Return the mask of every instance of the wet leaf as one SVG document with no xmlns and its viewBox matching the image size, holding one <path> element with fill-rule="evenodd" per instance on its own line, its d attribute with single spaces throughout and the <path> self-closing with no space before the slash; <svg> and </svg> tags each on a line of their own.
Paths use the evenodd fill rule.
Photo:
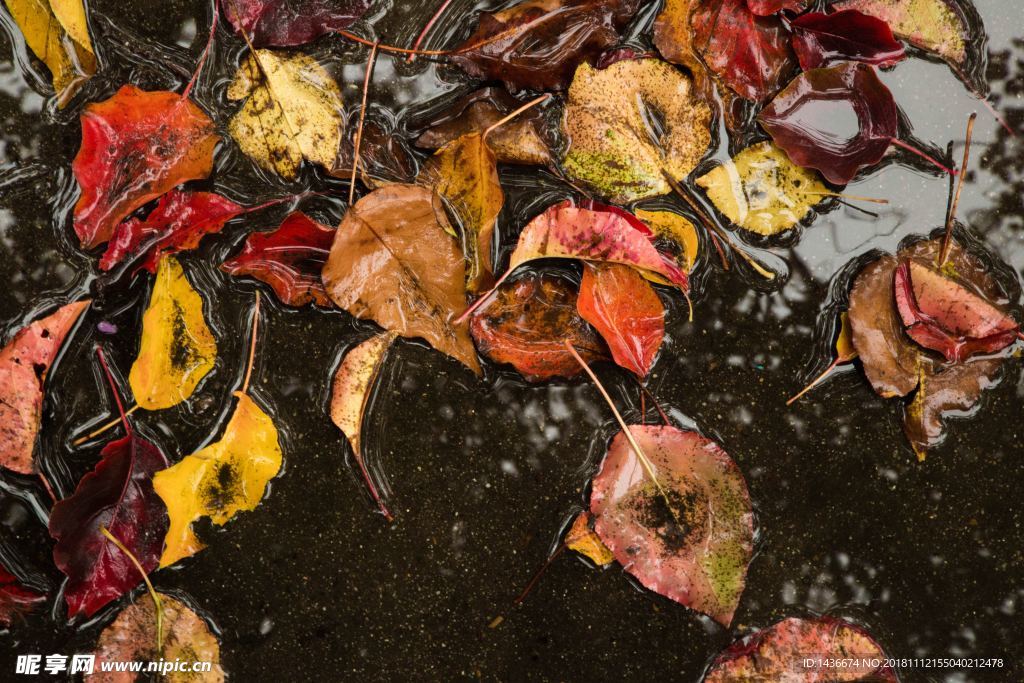
<svg viewBox="0 0 1024 683">
<path fill-rule="evenodd" d="M 520 89 L 541 90 L 561 90 L 566 87 L 579 64 L 596 59 L 599 54 L 615 45 L 619 40 L 618 32 L 633 16 L 639 3 L 635 0 L 526 0 L 501 11 L 483 13 L 475 30 L 449 59 L 475 79 L 504 81 L 507 87 L 514 92 Z"/>
<path fill-rule="evenodd" d="M 156 606 L 147 596 L 126 607 L 100 634 L 95 651 L 96 661 L 93 674 L 84 676 L 91 683 L 135 683 L 138 674 L 130 672 L 102 672 L 102 662 L 158 661 L 211 662 L 211 671 L 199 674 L 173 671 L 161 675 L 161 679 L 170 683 L 223 683 L 225 675 L 220 665 L 220 648 L 216 637 L 203 619 L 178 599 L 160 592 L 164 638 L 162 650 L 156 651 Z"/>
<path fill-rule="evenodd" d="M 130 371 L 129 380 L 137 404 L 145 410 L 157 410 L 173 406 L 189 398 L 199 383 L 214 366 L 217 353 L 216 342 L 204 318 L 202 298 L 192 287 L 176 259 L 169 256 L 161 259 L 148 306 L 142 318 L 142 330 L 139 351 Z"/>
<path fill-rule="evenodd" d="M 288 305 L 298 307 L 311 303 L 325 307 L 332 306 L 321 279 L 321 273 L 335 236 L 335 230 L 322 225 L 300 212 L 293 212 L 287 216 L 277 229 L 266 233 L 253 233 L 248 236 L 241 252 L 221 265 L 222 270 L 234 276 L 250 276 L 269 285 L 273 289 L 279 300 Z"/>
<path fill-rule="evenodd" d="M 692 0 L 691 26 L 693 30 L 692 45 L 695 52 L 715 75 L 731 89 L 743 98 L 757 102 L 763 102 L 772 96 L 793 73 L 796 65 L 789 44 L 789 37 L 780 20 L 775 17 L 760 17 L 751 12 L 745 0 Z"/>
<path fill-rule="evenodd" d="M 345 29 L 364 15 L 372 3 L 368 0 L 219 0 L 219 5 L 237 34 L 245 33 L 256 47 L 272 46 L 282 47 L 299 45 L 310 42 L 327 33 Z"/>
<path fill-rule="evenodd" d="M 466 290 L 475 293 L 489 288 L 493 283 L 492 245 L 496 221 L 504 202 L 504 196 L 499 179 L 495 155 L 479 133 L 474 132 L 461 137 L 441 148 L 424 166 L 417 180 L 421 183 L 434 189 L 443 200 L 461 228 L 463 251 L 467 259 Z"/>
<path fill-rule="evenodd" d="M 774 235 L 794 227 L 807 216 L 813 206 L 821 202 L 831 191 L 821 181 L 816 173 L 796 165 L 777 147 L 769 140 L 744 149 L 732 159 L 714 168 L 695 182 L 707 192 L 709 200 L 735 225 L 762 235 Z"/>
<path fill-rule="evenodd" d="M 108 100 L 87 104 L 81 117 L 82 145 L 72 165 L 74 175 L 82 191 L 74 210 L 74 228 L 84 248 L 94 248 L 110 239 L 119 223 L 138 208 L 168 192 L 185 181 L 208 177 L 212 169 L 214 150 L 219 138 L 209 117 L 189 99 L 168 91 L 143 91 L 132 85 L 124 85 Z"/>
<path fill-rule="evenodd" d="M 829 681 L 833 683 L 898 683 L 895 672 L 884 663 L 886 655 L 870 634 L 860 626 L 841 619 L 824 616 L 806 619 L 793 617 L 785 619 L 734 643 L 716 657 L 704 679 L 704 683 L 735 683 L 739 681 L 785 681 L 789 680 L 814 681 Z M 846 664 L 842 668 L 821 666 L 807 667 L 801 665 L 809 656 L 816 662 L 843 660 Z"/>
<path fill-rule="evenodd" d="M 230 121 L 229 132 L 241 150 L 263 169 L 276 173 L 286 180 L 294 179 L 304 158 L 329 170 L 335 167 L 344 126 L 343 102 L 337 83 L 316 60 L 306 54 L 256 50 L 239 68 L 227 91 L 228 98 L 236 101 L 245 99 L 245 103 Z"/>
<path fill-rule="evenodd" d="M 501 88 L 487 87 L 473 92 L 461 98 L 445 109 L 416 140 L 415 146 L 428 149 L 437 149 L 469 133 L 477 132 L 481 133 L 522 104 Z M 489 135 L 486 141 L 500 163 L 535 165 L 545 165 L 551 163 L 551 153 L 548 145 L 541 133 L 543 126 L 541 113 L 536 109 L 531 109 L 496 128 Z"/>
<path fill-rule="evenodd" d="M 66 338 L 90 302 L 87 300 L 68 304 L 19 330 L 0 352 L 0 466 L 21 474 L 35 474 L 36 466 L 33 456 L 36 439 L 41 425 L 44 390 L 46 378 L 60 351 Z"/>
<path fill-rule="evenodd" d="M 407 145 L 404 136 L 396 130 L 393 124 L 369 119 L 364 120 L 360 145 L 360 178 L 369 189 L 376 189 L 390 183 L 409 183 L 413 181 L 416 174 L 417 163 Z M 350 126 L 341 145 L 334 166 L 329 172 L 332 176 L 350 180 L 354 153 L 354 140 L 358 127 Z"/>
<path fill-rule="evenodd" d="M 664 59 L 672 63 L 686 66 L 696 78 L 703 72 L 704 66 L 697 57 L 693 43 L 693 31 L 691 25 L 691 15 L 695 6 L 700 0 L 665 0 L 663 7 L 657 16 L 653 28 L 653 42 Z"/>
<path fill-rule="evenodd" d="M 788 10 L 792 12 L 801 12 L 807 8 L 809 0 L 747 0 L 747 5 L 751 12 L 759 16 L 766 16 L 776 14 L 784 10 Z"/>
<path fill-rule="evenodd" d="M 46 596 L 22 585 L 17 578 L 0 564 L 0 625 L 10 627 L 16 619 L 22 618 L 46 600 Z"/>
<path fill-rule="evenodd" d="M 13 19 L 22 31 L 26 43 L 31 50 L 49 68 L 60 107 L 64 107 L 77 91 L 96 71 L 97 63 L 88 29 L 83 0 L 4 0 Z"/>
<path fill-rule="evenodd" d="M 540 381 L 556 377 L 572 377 L 582 370 L 565 346 L 565 340 L 570 341 L 587 363 L 607 358 L 607 350 L 597 334 L 578 313 L 576 288 L 565 279 L 556 275 L 530 271 L 500 286 L 489 305 L 476 313 L 471 320 L 470 330 L 480 352 L 495 363 L 509 363 L 529 381 Z"/>
<path fill-rule="evenodd" d="M 877 163 L 883 156 L 897 133 L 897 108 L 891 93 L 878 78 L 873 68 L 863 63 L 845 62 L 833 67 L 814 69 L 800 74 L 761 111 L 757 119 L 780 148 L 798 165 L 819 170 L 826 179 L 837 185 L 846 185 L 860 169 Z M 843 124 L 847 119 L 857 121 L 857 129 L 853 130 Z"/>
<path fill-rule="evenodd" d="M 510 260 L 509 271 L 525 263 L 540 258 L 567 258 L 588 261 L 626 264 L 639 269 L 645 278 L 661 283 L 673 284 L 685 292 L 688 288 L 688 277 L 671 258 L 659 252 L 651 243 L 645 234 L 634 227 L 621 209 L 614 211 L 577 207 L 566 201 L 549 207 L 525 226 Z"/>
<path fill-rule="evenodd" d="M 711 617 L 728 627 L 744 590 L 746 572 L 752 553 L 753 515 L 745 481 L 738 467 L 718 445 L 697 433 L 668 426 L 631 425 L 629 429 L 651 465 L 669 500 L 661 496 L 622 432 L 615 435 L 599 472 L 594 478 L 589 511 L 595 516 L 595 531 L 622 566 L 649 589 Z"/>
<path fill-rule="evenodd" d="M 630 59 L 616 62 L 601 71 L 582 63 L 569 90 L 561 128 L 570 141 L 562 163 L 566 174 L 593 189 L 595 193 L 616 203 L 627 203 L 671 191 L 664 172 L 678 179 L 686 177 L 705 154 L 710 143 L 711 110 L 695 96 L 691 79 L 667 63 L 657 59 Z"/>
<path fill-rule="evenodd" d="M 395 184 L 383 187 L 365 196 L 349 209 L 340 225 L 322 274 L 326 291 L 336 305 L 358 318 L 373 320 L 383 327 L 404 337 L 425 339 L 436 349 L 458 360 L 478 374 L 481 370 L 466 326 L 455 325 L 454 320 L 466 307 L 464 258 L 456 241 L 446 231 L 445 217 L 436 213 L 431 191 L 420 186 Z"/>
<path fill-rule="evenodd" d="M 592 528 L 593 517 L 588 512 L 583 511 L 575 519 L 571 528 L 565 538 L 566 547 L 588 558 L 598 566 L 605 566 L 614 561 L 614 555 L 602 542 Z"/>
<path fill-rule="evenodd" d="M 204 546 L 192 531 L 192 523 L 203 517 L 209 517 L 213 523 L 223 526 L 239 512 L 254 510 L 263 497 L 269 481 L 276 476 L 282 465 L 282 454 L 277 430 L 271 418 L 244 392 L 235 392 L 238 403 L 219 440 L 186 457 L 173 466 L 157 473 L 153 479 L 154 488 L 167 506 L 170 523 L 159 567 L 166 567 L 201 550 Z"/>
<path fill-rule="evenodd" d="M 577 305 L 579 314 L 597 330 L 607 343 L 615 362 L 643 379 L 649 372 L 663 340 L 665 311 L 660 298 L 648 282 L 633 268 L 618 264 L 585 263 Z"/>
<path fill-rule="evenodd" d="M 81 479 L 72 495 L 54 504 L 49 519 L 49 533 L 57 541 L 53 553 L 55 565 L 69 577 L 64 592 L 70 617 L 83 613 L 89 618 L 109 602 L 117 599 L 141 583 L 142 578 L 129 557 L 101 533 L 101 527 L 107 528 L 138 560 L 147 573 L 153 571 L 158 565 L 168 524 L 167 512 L 153 488 L 153 475 L 168 466 L 168 460 L 158 447 L 129 428 L 128 435 L 105 445 L 95 468 Z"/>
<path fill-rule="evenodd" d="M 216 193 L 182 191 L 175 189 L 162 196 L 153 211 L 143 219 L 132 217 L 118 225 L 99 264 L 101 270 L 108 271 L 124 262 L 141 258 L 138 268 L 155 273 L 162 255 L 195 249 L 205 235 L 219 232 L 227 222 L 241 214 L 245 210 L 241 206 Z"/>
<path fill-rule="evenodd" d="M 699 254 L 699 238 L 696 228 L 691 221 L 680 215 L 670 211 L 651 211 L 639 209 L 635 211 L 635 216 L 647 225 L 652 231 L 656 237 L 670 242 L 678 247 L 680 251 L 678 259 L 680 267 L 685 269 L 689 273 L 693 269 Z"/>
<path fill-rule="evenodd" d="M 905 55 L 904 47 L 895 38 L 889 26 L 884 21 L 855 10 L 843 10 L 830 14 L 812 12 L 801 15 L 791 22 L 792 44 L 801 67 L 805 71 L 827 65 L 835 61 L 852 60 L 883 66 L 889 66 L 903 59 Z"/>
</svg>

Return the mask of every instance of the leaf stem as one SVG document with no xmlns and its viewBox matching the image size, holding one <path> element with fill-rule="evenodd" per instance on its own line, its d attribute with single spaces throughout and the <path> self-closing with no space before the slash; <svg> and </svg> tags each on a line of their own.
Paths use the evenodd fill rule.
<svg viewBox="0 0 1024 683">
<path fill-rule="evenodd" d="M 428 21 L 417 37 L 412 46 L 413 52 L 408 55 L 406 62 L 411 64 L 419 53 L 416 52 L 436 22 L 449 6 L 453 0 L 445 0 Z"/>
<path fill-rule="evenodd" d="M 360 158 L 360 150 L 368 98 L 368 92 L 376 60 L 376 56 L 379 48 L 379 42 L 375 42 L 372 47 L 368 59 L 364 79 L 359 121 L 354 141 L 353 159 L 348 200 L 350 207 L 354 202 L 356 182 Z"/>
<path fill-rule="evenodd" d="M 836 358 L 821 374 L 814 379 L 798 393 L 786 401 L 786 405 L 789 406 L 807 393 L 827 377 L 840 363 L 840 359 Z"/>
<path fill-rule="evenodd" d="M 214 41 L 220 13 L 218 6 L 214 4 L 210 30 L 207 43 L 202 53 L 194 73 L 182 94 L 182 100 L 187 99 L 197 82 L 200 74 L 207 60 Z"/>
<path fill-rule="evenodd" d="M 162 655 L 163 647 L 163 615 L 162 602 L 158 594 L 152 584 L 145 569 L 133 553 L 102 524 L 100 530 L 102 534 L 126 555 L 140 573 L 152 599 L 156 610 L 157 653 Z"/>
<path fill-rule="evenodd" d="M 94 438 L 100 434 L 115 426 L 121 422 L 121 417 L 118 417 L 102 425 L 91 432 L 73 441 L 71 446 L 78 446 Z M 138 410 L 140 406 L 136 404 L 129 408 L 123 415 L 127 416 L 131 415 Z"/>
<path fill-rule="evenodd" d="M 485 142 L 487 137 L 493 130 L 506 123 L 520 114 L 552 97 L 549 92 L 534 99 L 513 111 L 485 129 L 481 137 Z"/>
<path fill-rule="evenodd" d="M 848 200 L 859 201 L 881 204 L 889 204 L 889 199 L 877 198 L 827 191 L 821 191 L 823 192 L 805 190 L 804 194 L 815 196 L 821 196 L 834 197 Z"/>
<path fill-rule="evenodd" d="M 123 407 L 122 402 L 111 372 L 106 361 L 105 356 L 101 347 L 97 346 L 96 351 L 98 357 L 102 368 L 105 374 L 115 400 L 120 417 L 120 420 L 123 424 L 127 434 L 131 434 L 132 430 L 130 425 L 127 419 L 127 415 Z"/>
<path fill-rule="evenodd" d="M 44 473 L 41 470 L 36 473 L 46 491 L 51 499 L 51 501 L 55 503 L 59 500 L 56 495 L 50 483 Z"/>
<path fill-rule="evenodd" d="M 513 605 L 520 605 L 530 593 L 550 566 L 564 551 L 567 547 L 565 543 L 561 543 L 556 550 L 547 557 L 545 561 L 528 583 L 522 592 L 513 600 Z"/>
<path fill-rule="evenodd" d="M 969 157 L 974 125 L 977 116 L 976 112 L 972 112 L 968 120 L 966 134 L 964 153 L 956 188 L 954 196 L 946 222 L 945 233 L 938 263 L 940 267 L 947 261 L 952 244 L 953 228 L 963 185 L 969 161 Z"/>
<path fill-rule="evenodd" d="M 376 45 L 380 51 L 399 54 L 426 56 L 443 56 L 452 54 L 452 51 L 446 50 L 422 50 L 402 48 L 384 44 L 366 39 L 344 30 L 336 30 L 337 34 L 347 39 L 369 47 Z"/>
<path fill-rule="evenodd" d="M 252 322 L 250 344 L 245 375 L 242 386 L 241 391 L 247 394 L 253 370 L 257 338 L 261 299 L 259 290 L 256 290 L 256 297 Z"/>
<path fill-rule="evenodd" d="M 987 99 L 983 97 L 979 97 L 979 99 L 997 121 L 1012 137 L 1017 138 L 1019 137 L 1017 133 L 999 113 Z"/>
<path fill-rule="evenodd" d="M 958 171 L 955 169 L 949 168 L 921 150 L 897 138 L 893 137 L 889 141 L 895 145 L 910 152 L 927 161 L 941 170 L 951 175 L 957 175 Z"/>
</svg>

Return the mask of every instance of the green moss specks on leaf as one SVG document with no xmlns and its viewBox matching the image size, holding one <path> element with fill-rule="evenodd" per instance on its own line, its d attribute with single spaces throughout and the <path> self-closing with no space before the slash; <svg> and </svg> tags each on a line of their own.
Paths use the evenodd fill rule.
<svg viewBox="0 0 1024 683">
<path fill-rule="evenodd" d="M 615 196 L 619 194 L 646 196 L 653 194 L 660 194 L 660 184 L 665 182 L 660 176 L 652 176 L 651 169 L 630 163 L 630 159 L 612 154 L 596 153 L 570 149 L 563 163 L 563 170 L 571 176 L 582 179 L 598 193 L 604 196 Z M 609 138 L 615 138 L 615 132 L 609 129 L 605 135 Z"/>
</svg>

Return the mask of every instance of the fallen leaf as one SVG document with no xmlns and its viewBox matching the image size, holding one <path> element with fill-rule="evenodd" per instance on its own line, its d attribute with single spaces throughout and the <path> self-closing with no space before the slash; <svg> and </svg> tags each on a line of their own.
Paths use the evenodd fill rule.
<svg viewBox="0 0 1024 683">
<path fill-rule="evenodd" d="M 161 675 L 161 680 L 172 683 L 224 683 L 225 674 L 220 664 L 220 648 L 216 637 L 203 619 L 178 599 L 160 592 L 164 640 L 162 648 L 158 651 L 156 645 L 157 622 L 155 604 L 146 596 L 126 607 L 101 633 L 96 646 L 94 673 L 85 675 L 85 680 L 94 683 L 134 683 L 138 678 L 138 673 L 123 671 L 103 671 L 105 663 L 140 661 L 193 662 L 211 662 L 211 671 L 198 674 L 191 672 L 171 671 Z"/>
<path fill-rule="evenodd" d="M 774 94 L 795 70 L 795 61 L 790 47 L 788 34 L 778 18 L 756 16 L 748 7 L 746 0 L 692 0 L 690 23 L 693 29 L 692 48 L 714 74 L 731 89 L 745 99 L 762 103 Z"/>
<path fill-rule="evenodd" d="M 891 66 L 905 57 L 904 47 L 895 38 L 888 24 L 879 19 L 855 10 L 843 10 L 830 14 L 811 12 L 801 15 L 791 22 L 791 42 L 801 67 L 805 71 L 824 66 L 836 61 L 853 60 L 881 66 Z"/>
<path fill-rule="evenodd" d="M 139 351 L 129 373 L 129 379 L 136 403 L 145 410 L 157 410 L 174 406 L 190 397 L 198 384 L 214 366 L 217 353 L 216 342 L 204 318 L 202 298 L 192 287 L 176 259 L 168 256 L 160 260 L 148 306 L 142 318 L 142 330 Z"/>
<path fill-rule="evenodd" d="M 411 183 L 415 177 L 417 162 L 408 148 L 404 136 L 395 129 L 394 124 L 390 122 L 386 124 L 370 118 L 369 112 L 363 124 L 360 146 L 359 170 L 361 179 L 368 188 L 375 189 L 389 183 Z M 329 172 L 332 176 L 350 180 L 354 153 L 354 140 L 359 127 L 349 127 L 340 147 L 334 166 Z"/>
<path fill-rule="evenodd" d="M 745 481 L 738 467 L 717 444 L 697 433 L 668 426 L 633 425 L 628 428 L 649 462 L 667 497 L 662 497 L 621 430 L 615 435 L 598 474 L 594 478 L 589 511 L 595 516 L 595 531 L 620 564 L 649 589 L 711 617 L 728 627 L 744 590 L 746 571 L 752 555 L 753 515 Z"/>
<path fill-rule="evenodd" d="M 585 263 L 577 305 L 580 316 L 594 327 L 605 340 L 616 363 L 642 379 L 646 377 L 661 346 L 665 329 L 664 319 L 665 313 L 661 300 L 648 282 L 633 268 L 619 264 Z"/>
<path fill-rule="evenodd" d="M 897 108 L 891 93 L 879 79 L 871 66 L 855 62 L 845 62 L 835 66 L 815 69 L 800 74 L 759 113 L 758 121 L 772 137 L 775 143 L 799 166 L 817 169 L 829 181 L 838 185 L 846 185 L 861 168 L 875 164 L 883 157 L 897 131 Z"/>
<path fill-rule="evenodd" d="M 214 148 L 219 140 L 212 121 L 199 107 L 186 97 L 168 91 L 143 91 L 132 85 L 124 85 L 110 99 L 86 105 L 81 117 L 82 145 L 72 165 L 74 175 L 82 191 L 74 210 L 74 228 L 84 248 L 91 249 L 110 239 L 119 223 L 134 211 L 186 181 L 208 177 L 212 169 Z"/>
<path fill-rule="evenodd" d="M 846 620 L 824 616 L 806 619 L 794 617 L 787 618 L 734 643 L 716 657 L 704 678 L 704 683 L 735 683 L 739 681 L 828 681 L 832 683 L 899 683 L 895 673 L 886 663 L 887 658 L 881 647 L 865 629 Z M 828 666 L 827 662 L 844 661 L 843 667 Z M 812 661 L 812 666 L 806 666 L 805 661 Z"/>
<path fill-rule="evenodd" d="M 475 31 L 448 58 L 474 79 L 504 81 L 509 90 L 561 90 L 565 88 L 577 67 L 583 62 L 592 61 L 601 53 L 619 42 L 618 32 L 632 18 L 638 6 L 637 0 L 526 0 L 501 11 L 482 13 Z"/>
<path fill-rule="evenodd" d="M 504 201 L 504 196 L 499 179 L 495 155 L 480 133 L 473 132 L 459 138 L 441 148 L 424 166 L 417 179 L 420 183 L 433 188 L 444 201 L 446 207 L 450 209 L 461 229 L 463 250 L 468 264 L 466 275 L 466 290 L 472 293 L 483 291 L 493 285 L 492 244 L 496 222 Z"/>
<path fill-rule="evenodd" d="M 219 5 L 237 34 L 246 34 L 255 46 L 262 47 L 266 46 L 283 47 L 299 45 L 310 42 L 327 33 L 345 29 L 364 15 L 371 5 L 370 0 L 219 0 Z"/>
<path fill-rule="evenodd" d="M 246 394 L 240 391 L 234 393 L 238 403 L 219 440 L 186 457 L 171 467 L 156 473 L 153 479 L 153 486 L 166 505 L 171 520 L 159 566 L 166 567 L 201 550 L 204 546 L 192 531 L 192 523 L 203 517 L 209 517 L 213 523 L 223 526 L 239 512 L 254 510 L 263 497 L 267 485 L 279 472 L 283 458 L 277 430 L 271 418 Z"/>
<path fill-rule="evenodd" d="M 279 300 L 290 306 L 299 307 L 310 303 L 324 307 L 332 306 L 321 279 L 321 273 L 335 236 L 335 229 L 322 225 L 297 211 L 288 215 L 277 229 L 267 233 L 253 233 L 248 236 L 241 252 L 221 265 L 221 270 L 234 276 L 250 276 L 269 285 L 273 289 Z"/>
<path fill-rule="evenodd" d="M 466 327 L 453 324 L 466 305 L 464 258 L 456 241 L 445 231 L 444 216 L 436 213 L 431 191 L 420 186 L 395 184 L 380 188 L 363 197 L 349 209 L 338 229 L 322 274 L 326 291 L 336 305 L 358 318 L 373 320 L 386 329 L 408 338 L 422 337 L 436 349 L 458 360 L 478 374 L 481 370 Z"/>
<path fill-rule="evenodd" d="M 558 377 L 573 377 L 582 370 L 565 346 L 565 340 L 570 341 L 587 363 L 607 358 L 607 350 L 597 334 L 580 315 L 577 309 L 577 294 L 573 285 L 558 275 L 530 271 L 512 281 L 501 284 L 488 306 L 475 314 L 470 321 L 470 331 L 482 355 L 497 363 L 510 363 L 523 377 L 532 382 Z"/>
<path fill-rule="evenodd" d="M 263 169 L 276 173 L 286 180 L 294 179 L 304 158 L 329 170 L 334 168 L 345 123 L 341 93 L 336 82 L 316 60 L 303 53 L 287 53 L 261 49 L 250 55 L 239 68 L 227 90 L 227 99 L 246 102 L 229 122 L 229 132 L 241 150 Z"/>
<path fill-rule="evenodd" d="M 26 43 L 31 50 L 50 70 L 59 107 L 64 107 L 79 89 L 96 71 L 97 63 L 87 25 L 83 0 L 4 0 L 13 19 L 22 31 Z"/>
<path fill-rule="evenodd" d="M 696 0 L 666 0 L 653 25 L 653 42 L 664 59 L 672 63 L 686 66 L 697 79 L 705 68 L 696 55 L 693 43 L 693 31 L 691 25 L 691 17 Z"/>
<path fill-rule="evenodd" d="M 138 268 L 154 274 L 162 255 L 195 249 L 205 235 L 219 232 L 227 222 L 241 214 L 246 209 L 216 193 L 182 191 L 174 189 L 161 197 L 156 207 L 143 219 L 132 217 L 118 225 L 100 261 L 100 270 L 108 271 L 125 261 L 130 261 L 141 258 Z"/>
<path fill-rule="evenodd" d="M 662 210 L 652 211 L 639 209 L 634 212 L 636 217 L 649 226 L 655 236 L 676 245 L 680 252 L 678 261 L 681 268 L 685 268 L 688 273 L 692 271 L 696 263 L 699 253 L 699 238 L 696 228 L 691 221 L 676 213 Z"/>
<path fill-rule="evenodd" d="M 33 474 L 37 471 L 33 455 L 36 439 L 41 425 L 45 380 L 61 349 L 66 338 L 90 302 L 86 300 L 65 305 L 54 312 L 20 329 L 0 352 L 0 467 L 22 474 Z"/>
<path fill-rule="evenodd" d="M 566 174 L 592 188 L 594 192 L 616 203 L 626 203 L 672 191 L 663 174 L 685 178 L 703 157 L 710 143 L 711 109 L 695 96 L 691 79 L 667 63 L 657 59 L 630 59 L 616 62 L 601 71 L 586 64 L 580 65 L 569 91 L 561 126 L 569 142 L 562 164 Z"/>
<path fill-rule="evenodd" d="M 767 16 L 776 14 L 784 10 L 800 13 L 807 8 L 809 0 L 746 0 L 747 5 L 751 12 L 759 16 Z"/>
<path fill-rule="evenodd" d="M 366 464 L 361 446 L 362 426 L 366 410 L 384 359 L 396 336 L 388 331 L 377 335 L 361 343 L 346 354 L 333 379 L 330 410 L 331 420 L 346 436 L 351 446 L 354 457 L 373 498 L 386 518 L 392 519 L 392 515 L 385 505 L 377 485 Z"/>
<path fill-rule="evenodd" d="M 598 566 L 605 566 L 614 561 L 614 555 L 602 542 L 592 528 L 592 517 L 588 511 L 582 511 L 575 519 L 572 526 L 565 539 L 566 547 L 588 558 Z"/>
<path fill-rule="evenodd" d="M 713 204 L 735 225 L 762 235 L 774 235 L 794 227 L 807 216 L 813 206 L 821 202 L 831 191 L 821 181 L 816 173 L 796 165 L 770 140 L 747 147 L 730 160 L 717 166 L 696 181 L 706 192 Z"/>
<path fill-rule="evenodd" d="M 475 91 L 457 100 L 443 111 L 416 140 L 417 148 L 438 149 L 469 133 L 484 131 L 522 104 L 501 88 L 487 87 Z M 492 131 L 486 141 L 500 163 L 532 165 L 546 165 L 552 162 L 549 146 L 541 132 L 544 128 L 540 110 L 532 109 L 522 113 Z"/>
<path fill-rule="evenodd" d="M 22 618 L 46 600 L 46 596 L 22 585 L 17 578 L 2 565 L 0 565 L 0 625 L 10 627 L 16 619 Z"/>
</svg>

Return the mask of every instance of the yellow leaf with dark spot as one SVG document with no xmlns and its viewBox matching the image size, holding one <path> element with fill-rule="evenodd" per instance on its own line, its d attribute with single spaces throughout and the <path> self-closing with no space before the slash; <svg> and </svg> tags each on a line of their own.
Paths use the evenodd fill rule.
<svg viewBox="0 0 1024 683">
<path fill-rule="evenodd" d="M 282 453 L 276 428 L 271 418 L 246 394 L 237 391 L 238 404 L 221 439 L 188 456 L 173 466 L 156 474 L 153 479 L 153 487 L 167 506 L 170 523 L 160 566 L 165 567 L 194 554 L 204 547 L 192 530 L 192 523 L 203 517 L 209 517 L 215 524 L 224 525 L 238 512 L 254 510 L 262 498 L 267 484 L 281 469 Z"/>
<path fill-rule="evenodd" d="M 303 159 L 319 164 L 329 170 L 333 168 L 338 155 L 344 125 L 343 102 L 337 83 L 318 62 L 306 54 L 257 50 L 240 66 L 226 94 L 230 100 L 248 99 L 230 121 L 229 132 L 243 152 L 260 166 L 289 180 L 295 178 Z"/>
<path fill-rule="evenodd" d="M 589 512 L 584 511 L 577 516 L 565 539 L 566 547 L 585 556 L 599 566 L 604 566 L 614 561 L 614 556 L 612 552 L 601 540 L 591 526 L 592 517 Z"/>
<path fill-rule="evenodd" d="M 167 256 L 160 261 L 148 307 L 143 316 L 140 350 L 128 377 L 137 404 L 145 410 L 157 410 L 173 406 L 189 398 L 202 378 L 213 368 L 217 354 L 216 342 L 203 316 L 203 300 L 192 287 L 176 259 Z"/>
<path fill-rule="evenodd" d="M 697 231 L 692 222 L 680 215 L 670 211 L 651 211 L 639 209 L 634 212 L 637 218 L 649 226 L 658 237 L 665 239 L 679 246 L 682 251 L 682 261 L 688 272 L 692 271 L 699 253 L 699 239 Z"/>
</svg>

